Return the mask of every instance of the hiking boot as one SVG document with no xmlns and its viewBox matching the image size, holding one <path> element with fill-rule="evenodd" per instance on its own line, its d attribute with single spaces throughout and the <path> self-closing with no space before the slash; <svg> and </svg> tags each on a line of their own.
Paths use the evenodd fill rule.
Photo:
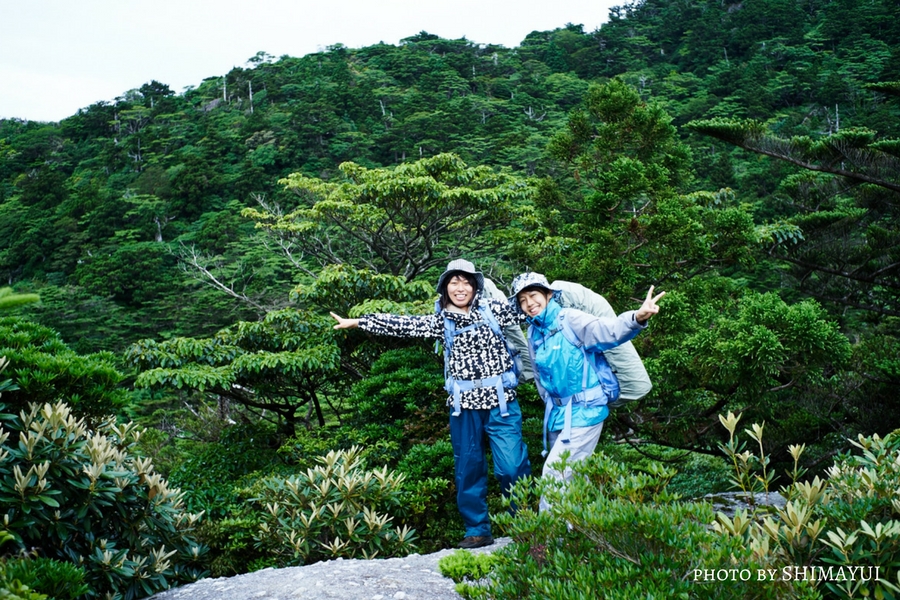
<svg viewBox="0 0 900 600">
<path fill-rule="evenodd" d="M 471 549 L 492 545 L 494 541 L 493 537 L 489 535 L 485 536 L 467 536 L 458 544 L 458 548 Z"/>
</svg>

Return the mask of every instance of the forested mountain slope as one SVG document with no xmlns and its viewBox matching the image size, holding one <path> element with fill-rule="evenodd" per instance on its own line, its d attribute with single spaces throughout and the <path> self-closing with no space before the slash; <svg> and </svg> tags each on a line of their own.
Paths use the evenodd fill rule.
<svg viewBox="0 0 900 600">
<path fill-rule="evenodd" d="M 650 0 L 611 11 L 610 21 L 594 33 L 573 25 L 550 32 L 534 32 L 512 49 L 418 33 L 396 46 L 382 44 L 356 50 L 337 45 L 320 54 L 276 59 L 262 52 L 226 75 L 211 77 L 180 95 L 155 80 L 125 93 L 113 103 L 99 102 L 56 124 L 10 121 L 0 122 L 0 273 L 7 284 L 42 292 L 43 302 L 35 317 L 59 329 L 82 349 L 121 348 L 129 341 L 150 334 L 199 334 L 255 312 L 185 278 L 176 266 L 189 247 L 207 256 L 238 257 L 260 266 L 245 291 L 277 304 L 272 289 L 286 290 L 297 275 L 274 255 L 259 256 L 251 224 L 238 213 L 261 197 L 290 206 L 277 181 L 293 171 L 327 179 L 348 159 L 365 166 L 387 166 L 444 152 L 456 152 L 468 163 L 508 167 L 522 174 L 547 174 L 552 168 L 544 146 L 582 97 L 589 83 L 618 75 L 638 88 L 643 98 L 660 102 L 679 126 L 695 119 L 748 117 L 769 120 L 778 135 L 821 134 L 852 126 L 871 127 L 886 137 L 898 133 L 897 107 L 863 85 L 900 79 L 898 6 L 893 2 L 767 0 L 733 3 Z M 683 129 L 693 148 L 694 189 L 733 188 L 741 200 L 761 202 L 758 214 L 764 217 L 776 210 L 770 197 L 788 171 L 783 165 L 743 155 Z M 245 284 L 232 258 L 230 278 Z"/>
<path fill-rule="evenodd" d="M 727 487 L 729 477 L 752 490 L 822 475 L 854 439 L 870 450 L 862 457 L 841 456 L 841 464 L 872 464 L 865 477 L 832 471 L 839 492 L 803 517 L 856 531 L 864 517 L 880 527 L 894 515 L 896 437 L 880 439 L 900 426 L 900 6 L 895 0 L 647 0 L 611 10 L 609 22 L 591 33 L 576 25 L 529 34 L 516 49 L 416 33 L 396 46 L 335 47 L 303 57 L 256 55 L 227 74 L 212 76 L 180 94 L 154 80 L 56 123 L 0 120 L 0 354 L 10 362 L 0 382 L 9 429 L 50 418 L 35 428 L 77 438 L 105 426 L 134 452 L 134 498 L 150 500 L 170 483 L 183 489 L 190 529 L 175 569 L 159 569 L 148 584 L 136 563 L 107 582 L 109 556 L 94 546 L 95 592 L 143 585 L 136 597 L 209 571 L 218 576 L 339 556 L 435 549 L 454 544 L 462 532 L 453 500 L 453 450 L 448 442 L 441 358 L 425 343 L 334 330 L 328 311 L 350 316 L 383 311 L 425 314 L 434 309 L 434 282 L 448 260 L 465 255 L 502 286 L 526 267 L 599 290 L 619 312 L 637 306 L 651 284 L 667 292 L 660 313 L 635 341 L 655 388 L 607 419 L 595 468 L 598 481 L 620 482 L 621 505 L 591 513 L 589 530 L 634 533 L 637 547 L 649 540 L 632 523 L 663 519 L 668 524 L 647 552 L 653 569 L 637 576 L 629 549 L 597 553 L 593 538 L 571 530 L 574 512 L 547 528 L 543 513 L 505 526 L 531 528 L 605 562 L 590 574 L 626 568 L 635 582 L 690 588 L 684 573 L 715 558 L 707 549 L 749 554 L 756 542 L 711 532 L 706 507 L 695 516 L 663 488 L 692 497 Z M 54 504 L 92 489 L 104 466 L 66 467 L 87 483 L 59 474 L 50 497 L 29 449 L 12 436 L 9 453 L 23 464 L 14 484 L 38 490 L 31 496 L 7 486 L 3 503 L 24 508 L 9 530 L 38 540 Z M 542 405 L 531 385 L 519 387 L 526 440 L 535 473 L 540 465 Z M 772 548 L 790 538 L 789 564 L 816 562 L 824 550 L 809 527 L 803 535 L 773 533 Z M 67 536 L 65 527 L 91 528 L 74 517 L 58 527 L 60 547 L 94 535 Z M 877 474 L 872 502 L 843 501 Z M 47 405 L 44 416 L 17 417 L 31 401 Z M 71 460 L 96 459 L 84 438 Z M 109 413 L 149 429 L 101 423 Z M 820 483 L 796 491 L 822 503 Z M 340 487 L 358 495 L 359 504 L 338 501 Z M 143 540 L 120 538 L 118 548 L 144 548 Z M 100 501 L 120 493 L 110 475 Z M 897 564 L 895 542 L 884 554 L 884 564 Z M 499 511 L 499 490 L 490 488 L 491 511 Z M 125 533 L 138 530 L 104 510 Z M 530 570 L 506 574 L 530 585 Z M 572 505 L 580 511 L 602 484 Z M 618 459 L 644 470 L 627 476 Z M 747 453 L 732 435 L 754 439 Z M 522 560 L 545 564 L 530 548 Z M 846 538 L 869 543 L 862 529 Z"/>
</svg>

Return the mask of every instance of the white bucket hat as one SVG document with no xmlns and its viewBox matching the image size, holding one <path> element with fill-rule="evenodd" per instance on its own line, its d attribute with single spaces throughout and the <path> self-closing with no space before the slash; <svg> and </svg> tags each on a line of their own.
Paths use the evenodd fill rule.
<svg viewBox="0 0 900 600">
<path fill-rule="evenodd" d="M 464 273 L 474 277 L 477 285 L 477 292 L 482 292 L 484 288 L 484 277 L 482 273 L 477 271 L 473 263 L 464 259 L 456 259 L 448 263 L 446 270 L 440 277 L 437 284 L 437 289 L 440 294 L 443 291 L 444 287 L 454 273 Z"/>
</svg>

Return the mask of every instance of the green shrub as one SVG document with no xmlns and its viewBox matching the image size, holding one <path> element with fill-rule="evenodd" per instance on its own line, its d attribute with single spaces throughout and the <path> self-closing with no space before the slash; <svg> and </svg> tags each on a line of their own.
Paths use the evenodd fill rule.
<svg viewBox="0 0 900 600">
<path fill-rule="evenodd" d="M 486 553 L 478 554 L 463 550 L 459 550 L 440 559 L 438 566 L 442 575 L 451 579 L 458 583 L 468 580 L 477 581 L 487 577 L 498 560 L 494 555 Z"/>
<path fill-rule="evenodd" d="M 7 580 L 17 580 L 36 592 L 48 595 L 55 600 L 74 600 L 89 592 L 89 588 L 85 581 L 85 573 L 83 569 L 70 563 L 47 558 L 19 558 L 6 560 L 5 571 Z"/>
<path fill-rule="evenodd" d="M 873 597 L 892 600 L 900 597 L 900 503 L 896 493 L 900 488 L 900 434 L 894 432 L 883 439 L 876 435 L 869 437 L 859 436 L 852 444 L 861 450 L 861 454 L 841 453 L 828 471 L 828 479 L 815 478 L 810 482 L 798 481 L 803 471 L 798 465 L 804 446 L 791 446 L 790 451 L 794 459 L 793 483 L 780 490 L 789 500 L 785 507 L 774 512 L 748 515 L 740 510 L 733 520 L 720 513 L 715 529 L 736 538 L 753 551 L 754 559 L 766 567 L 779 570 L 795 566 L 837 570 L 842 567 L 879 567 L 879 578 L 870 577 L 868 573 L 841 581 L 819 581 L 818 585 L 839 598 Z M 734 459 L 735 485 L 745 488 L 755 482 L 765 487 L 769 477 L 756 471 L 766 467 L 762 439 L 763 425 L 755 424 L 744 431 L 759 444 L 759 457 L 753 457 L 749 451 L 739 452 L 742 443 L 734 432 L 741 415 L 730 414 L 719 419 L 731 434 L 730 442 L 722 447 Z"/>
<path fill-rule="evenodd" d="M 261 516 L 258 510 L 248 514 L 215 520 L 205 520 L 197 532 L 197 538 L 210 548 L 209 568 L 211 577 L 227 577 L 277 565 L 277 561 L 257 546 L 255 537 L 259 529 Z"/>
<path fill-rule="evenodd" d="M 18 387 L 14 385 L 11 379 L 4 380 L 0 379 L 0 393 L 16 389 Z M 0 375 L 5 370 L 9 363 L 7 358 L 3 356 L 0 356 Z"/>
<path fill-rule="evenodd" d="M 274 441 L 274 433 L 261 426 L 242 425 L 226 429 L 220 441 L 193 444 L 194 451 L 174 468 L 168 479 L 171 484 L 184 490 L 184 505 L 192 512 L 204 512 L 208 518 L 224 518 L 237 501 L 236 488 L 248 484 L 243 478 L 252 477 L 259 471 L 270 471 L 278 461 Z"/>
<path fill-rule="evenodd" d="M 446 397 L 443 387 L 444 379 L 440 364 L 434 354 L 417 347 L 385 351 L 373 364 L 366 378 L 356 383 L 351 391 L 351 401 L 356 408 L 353 415 L 351 425 L 374 424 L 391 425 L 408 418 L 422 406 L 432 407 L 441 406 Z"/>
<path fill-rule="evenodd" d="M 452 447 L 448 440 L 440 440 L 432 444 L 413 445 L 397 466 L 397 472 L 404 474 L 402 512 L 404 523 L 417 530 L 418 538 L 417 542 L 422 552 L 432 552 L 451 545 L 463 535 L 464 531 L 456 506 L 454 479 L 454 461 Z"/>
<path fill-rule="evenodd" d="M 206 550 L 190 536 L 201 516 L 184 512 L 181 491 L 169 488 L 164 478 L 154 472 L 151 460 L 132 455 L 141 431 L 132 424 L 118 425 L 108 420 L 89 430 L 84 421 L 76 418 L 65 403 L 33 405 L 30 412 L 18 415 L 0 415 L 5 429 L 0 435 L 0 504 L 7 528 L 21 546 L 35 550 L 40 556 L 70 562 L 83 567 L 92 593 L 128 599 L 146 596 L 178 583 L 196 580 L 205 573 L 200 562 Z"/>
<path fill-rule="evenodd" d="M 430 478 L 440 478 L 452 481 L 454 479 L 455 467 L 452 445 L 448 440 L 440 440 L 432 444 L 419 444 L 412 446 L 406 454 L 397 465 L 397 471 L 405 475 L 407 479 L 422 480 Z"/>
<path fill-rule="evenodd" d="M 644 470 L 652 464 L 670 465 L 677 470 L 667 487 L 670 492 L 675 493 L 684 498 L 698 498 L 709 494 L 727 491 L 730 487 L 730 469 L 723 457 L 670 448 L 649 444 L 636 447 L 626 444 L 606 442 L 601 441 L 599 448 L 612 458 L 636 470 Z"/>
<path fill-rule="evenodd" d="M 458 584 L 457 589 L 465 598 L 518 599 L 609 599 L 634 600 L 652 598 L 743 599 L 818 598 L 807 584 L 793 585 L 780 581 L 722 581 L 702 576 L 710 570 L 745 569 L 754 574 L 759 566 L 741 540 L 718 534 L 709 528 L 714 518 L 712 506 L 704 502 L 681 502 L 666 489 L 675 471 L 650 464 L 645 473 L 636 473 L 600 452 L 571 466 L 575 476 L 567 487 L 542 479 L 535 482 L 532 490 L 527 482 L 516 484 L 512 499 L 520 508 L 516 515 L 500 514 L 495 520 L 513 542 L 494 554 L 496 563 L 488 581 L 477 584 Z M 540 513 L 534 507 L 539 494 L 546 495 L 553 507 Z"/>
<path fill-rule="evenodd" d="M 349 425 L 320 427 L 313 429 L 301 429 L 282 444 L 276 453 L 292 472 L 313 467 L 318 463 L 319 458 L 332 450 L 347 450 L 357 445 L 367 464 L 394 466 L 402 456 L 401 444 L 404 436 L 403 429 L 395 425 L 374 424 L 354 426 Z"/>
<path fill-rule="evenodd" d="M 14 412 L 27 411 L 31 403 L 41 404 L 66 398 L 70 407 L 78 416 L 90 419 L 92 426 L 125 404 L 127 395 L 119 385 L 124 376 L 116 369 L 116 357 L 109 351 L 81 356 L 68 347 L 57 332 L 49 328 L 17 318 L 0 317 L 0 356 L 6 356 L 11 366 L 9 373 L 16 385 L 4 395 L 4 401 Z"/>
<path fill-rule="evenodd" d="M 47 595 L 30 590 L 27 586 L 16 580 L 6 581 L 4 578 L 0 583 L 0 600 L 48 600 Z"/>
<path fill-rule="evenodd" d="M 842 453 L 828 472 L 828 495 L 818 504 L 818 513 L 826 518 L 827 528 L 823 541 L 830 549 L 823 558 L 824 563 L 839 566 L 871 565 L 880 567 L 881 581 L 829 583 L 828 588 L 841 598 L 865 596 L 900 598 L 900 494 L 900 433 L 894 432 L 883 439 L 876 435 L 869 437 L 860 436 L 853 444 L 861 450 L 861 454 Z"/>
<path fill-rule="evenodd" d="M 347 450 L 333 451 L 318 459 L 319 464 L 303 473 L 289 477 L 267 477 L 254 486 L 255 497 L 251 500 L 262 514 L 259 529 L 255 537 L 257 547 L 275 559 L 279 566 L 302 564 L 328 558 L 361 556 L 365 558 L 406 554 L 412 549 L 413 531 L 405 526 L 392 528 L 391 523 L 401 506 L 403 476 L 388 472 L 387 467 L 367 471 L 358 446 Z"/>
</svg>

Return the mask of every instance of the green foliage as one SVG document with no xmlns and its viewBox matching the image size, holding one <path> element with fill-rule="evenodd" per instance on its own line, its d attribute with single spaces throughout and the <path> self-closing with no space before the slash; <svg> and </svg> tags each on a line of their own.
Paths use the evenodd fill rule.
<svg viewBox="0 0 900 600">
<path fill-rule="evenodd" d="M 105 352 L 82 356 L 73 351 L 63 342 L 58 333 L 44 326 L 10 317 L 0 317 L 0 356 L 6 356 L 12 367 L 11 374 L 18 389 L 8 391 L 5 400 L 15 412 L 26 410 L 30 403 L 52 403 L 64 398 L 78 415 L 94 421 L 102 419 L 113 413 L 126 402 L 126 395 L 119 385 L 124 376 L 116 369 L 116 358 L 110 353 Z"/>
<path fill-rule="evenodd" d="M 434 285 L 422 280 L 408 281 L 395 275 L 383 274 L 367 269 L 357 269 L 345 264 L 326 265 L 317 275 L 313 282 L 297 286 L 291 293 L 291 298 L 299 303 L 306 305 L 310 304 L 353 317 L 372 312 L 390 312 L 400 314 L 425 314 L 434 310 L 433 302 L 436 295 Z"/>
<path fill-rule="evenodd" d="M 744 412 L 754 420 L 766 421 L 769 440 L 768 453 L 773 456 L 785 455 L 788 444 L 803 442 L 819 446 L 822 442 L 820 435 L 806 435 L 816 427 L 828 427 L 830 407 L 823 407 L 816 396 L 840 384 L 828 375 L 849 361 L 852 347 L 822 308 L 812 301 L 790 305 L 773 294 L 760 294 L 740 289 L 724 277 L 691 282 L 667 294 L 664 307 L 653 327 L 653 345 L 659 349 L 659 355 L 644 359 L 656 387 L 652 393 L 659 401 L 645 411 L 657 414 L 654 439 L 667 439 L 675 447 L 684 447 L 705 438 L 698 446 L 713 447 L 719 442 L 710 415 L 723 408 Z"/>
<path fill-rule="evenodd" d="M 730 489 L 731 469 L 722 457 L 705 453 L 693 452 L 650 444 L 635 446 L 611 441 L 603 437 L 598 448 L 613 460 L 628 465 L 633 469 L 642 471 L 660 466 L 668 466 L 677 470 L 667 487 L 669 491 L 689 499 L 696 498 Z"/>
<path fill-rule="evenodd" d="M 466 581 L 477 581 L 487 577 L 498 560 L 493 554 L 477 554 L 463 550 L 458 550 L 453 553 L 440 559 L 438 566 L 442 575 L 450 578 L 459 583 Z"/>
<path fill-rule="evenodd" d="M 419 33 L 398 44 L 353 49 L 338 45 L 302 58 L 255 55 L 248 63 L 178 94 L 156 81 L 81 110 L 57 125 L 0 119 L 0 276 L 18 291 L 40 293 L 41 301 L 18 308 L 29 319 L 60 332 L 54 339 L 24 324 L 31 350 L 7 349 L 7 330 L 0 331 L 0 352 L 14 363 L 0 387 L 22 409 L 26 391 L 47 402 L 63 398 L 96 420 L 123 407 L 112 356 L 73 356 L 58 340 L 80 353 L 121 350 L 138 339 L 128 356 L 150 390 L 127 410 L 161 427 L 145 440 L 188 492 L 186 502 L 222 509 L 208 536 L 217 543 L 217 574 L 275 564 L 272 556 L 247 545 L 259 519 L 233 509 L 234 488 L 285 465 L 264 465 L 268 451 L 228 435 L 230 422 L 273 421 L 279 428 L 267 442 L 289 466 L 311 467 L 311 457 L 359 442 L 370 464 L 402 465 L 409 507 L 403 517 L 427 543 L 446 543 L 457 530 L 443 444 L 446 424 L 436 366 L 416 342 L 372 340 L 359 332 L 335 334 L 321 312 L 357 315 L 374 310 L 424 315 L 432 310 L 434 272 L 459 252 L 477 259 L 497 279 L 525 267 L 589 285 L 624 310 L 652 284 L 669 292 L 658 320 L 636 342 L 655 383 L 651 395 L 610 419 L 608 433 L 708 452 L 727 439 L 715 433 L 717 412 L 739 409 L 766 428 L 763 482 L 749 469 L 745 485 L 776 485 L 814 465 L 860 433 L 898 428 L 897 266 L 900 262 L 896 188 L 900 109 L 897 98 L 900 3 L 871 0 L 863 11 L 851 0 L 722 3 L 646 0 L 611 9 L 609 21 L 592 33 L 577 25 L 530 33 L 517 49 Z M 668 489 L 684 494 L 721 483 L 721 468 L 708 475 L 701 460 L 672 479 Z M 787 455 L 805 443 L 804 464 Z M 249 452 L 226 452 L 223 439 Z M 539 420 L 528 419 L 526 432 L 539 431 Z M 413 444 L 435 442 L 433 454 Z M 302 311 L 281 311 L 295 301 Z"/>
<path fill-rule="evenodd" d="M 795 459 L 795 472 L 790 485 L 781 489 L 788 500 L 784 508 L 748 517 L 746 511 L 739 510 L 733 519 L 719 512 L 714 529 L 747 543 L 756 559 L 767 568 L 781 569 L 802 566 L 814 568 L 819 572 L 855 567 L 879 567 L 879 575 L 817 577 L 817 586 L 824 587 L 838 598 L 870 597 L 895 599 L 900 590 L 892 581 L 900 582 L 900 524 L 900 501 L 896 496 L 900 475 L 897 458 L 900 454 L 900 437 L 894 432 L 886 437 L 861 435 L 852 444 L 862 451 L 861 456 L 842 452 L 828 471 L 828 479 L 803 482 L 797 479 L 796 464 L 803 451 L 803 447 L 791 447 L 791 453 Z M 734 432 L 741 415 L 730 414 L 719 419 L 732 436 L 726 452 L 735 460 L 736 486 L 745 489 L 744 480 L 752 476 L 761 481 L 765 481 L 765 460 L 758 460 L 754 466 L 747 451 L 735 457 L 737 442 Z M 762 426 L 754 423 L 746 432 L 760 442 L 760 459 L 762 459 Z"/>
<path fill-rule="evenodd" d="M 6 581 L 16 580 L 38 593 L 44 594 L 55 600 L 75 600 L 91 591 L 85 581 L 85 572 L 83 568 L 67 562 L 45 558 L 15 558 L 6 560 L 3 566 Z"/>
<path fill-rule="evenodd" d="M 687 124 L 687 127 L 696 131 L 742 147 L 746 144 L 763 136 L 765 132 L 764 126 L 756 121 L 744 119 L 730 119 L 720 118 L 693 121 Z"/>
<path fill-rule="evenodd" d="M 9 581 L 4 577 L 0 584 L 0 599 L 5 600 L 47 600 L 48 596 L 31 590 L 27 586 L 16 580 Z"/>
<path fill-rule="evenodd" d="M 80 264 L 73 275 L 74 282 L 101 297 L 111 297 L 116 301 L 125 305 L 140 306 L 146 303 L 158 302 L 165 293 L 171 277 L 167 272 L 173 269 L 176 262 L 166 246 L 153 242 L 137 242 L 116 248 L 110 252 L 101 254 Z"/>
<path fill-rule="evenodd" d="M 356 407 L 350 423 L 389 425 L 403 425 L 420 408 L 427 407 L 437 412 L 446 395 L 443 391 L 444 379 L 440 364 L 428 350 L 416 347 L 386 351 L 372 365 L 367 377 L 355 384 L 351 390 L 350 402 Z"/>
<path fill-rule="evenodd" d="M 895 432 L 884 438 L 860 436 L 852 443 L 862 454 L 842 453 L 828 472 L 828 499 L 819 505 L 820 512 L 828 521 L 827 540 L 822 540 L 831 550 L 822 559 L 827 564 L 841 566 L 869 565 L 882 567 L 881 582 L 847 582 L 830 584 L 829 589 L 841 598 L 872 593 L 890 598 L 900 597 L 900 504 L 896 492 L 900 483 L 900 466 L 897 459 L 900 454 L 900 436 Z"/>
<path fill-rule="evenodd" d="M 18 306 L 39 301 L 40 297 L 36 294 L 22 294 L 14 293 L 11 287 L 0 288 L 0 311 L 8 311 Z"/>
<path fill-rule="evenodd" d="M 180 389 L 185 388 L 223 397 L 253 410 L 269 411 L 277 417 L 277 423 L 285 433 L 291 434 L 299 422 L 308 421 L 313 414 L 321 425 L 326 424 L 321 404 L 339 383 L 336 377 L 340 358 L 334 332 L 327 320 L 306 311 L 284 309 L 270 313 L 260 322 L 241 322 L 207 339 L 176 338 L 162 342 L 144 340 L 132 346 L 126 354 L 126 359 L 141 370 L 136 381 L 136 387 Z"/>
<path fill-rule="evenodd" d="M 388 472 L 387 468 L 367 470 L 360 456 L 359 447 L 344 451 L 333 451 L 320 458 L 317 467 L 287 478 L 273 477 L 262 480 L 254 489 L 256 496 L 252 501 L 262 515 L 258 532 L 255 536 L 256 546 L 277 560 L 280 566 L 303 564 L 329 558 L 405 554 L 411 551 L 414 534 L 410 528 L 391 525 L 400 504 L 403 476 Z"/>
<path fill-rule="evenodd" d="M 276 558 L 258 547 L 254 539 L 260 524 L 260 513 L 255 513 L 233 517 L 229 517 L 217 520 L 205 520 L 197 531 L 197 537 L 210 548 L 209 568 L 211 577 L 227 577 L 278 565 Z"/>
<path fill-rule="evenodd" d="M 41 556 L 73 563 L 85 568 L 85 580 L 95 594 L 110 594 L 127 600 L 148 595 L 178 583 L 195 580 L 204 574 L 201 562 L 205 549 L 193 540 L 192 533 L 200 516 L 184 512 L 181 491 L 169 488 L 167 482 L 153 471 L 152 462 L 132 454 L 141 431 L 132 424 L 116 425 L 110 420 L 89 429 L 65 404 L 36 406 L 17 417 L 5 414 L 0 453 L 0 499 L 8 529 L 22 547 L 35 549 Z"/>
<path fill-rule="evenodd" d="M 202 512 L 212 519 L 224 518 L 234 509 L 239 500 L 236 492 L 246 481 L 270 472 L 278 463 L 275 449 L 276 437 L 273 431 L 263 426 L 235 425 L 225 430 L 219 440 L 192 444 L 190 454 L 177 465 L 168 476 L 169 483 L 184 490 L 184 501 L 186 508 L 192 512 Z"/>
<path fill-rule="evenodd" d="M 658 103 L 644 102 L 637 90 L 617 78 L 605 84 L 591 86 L 581 106 L 570 114 L 566 129 L 555 136 L 547 151 L 558 163 L 562 174 L 554 180 L 545 179 L 538 188 L 535 225 L 528 236 L 517 236 L 516 249 L 534 268 L 554 278 L 578 281 L 593 289 L 602 290 L 614 306 L 620 306 L 651 284 L 670 287 L 719 267 L 750 262 L 749 246 L 757 239 L 749 209 L 736 201 L 731 191 L 683 193 L 690 178 L 690 151 L 678 138 L 670 117 Z"/>
<path fill-rule="evenodd" d="M 760 240 L 770 255 L 781 263 L 783 272 L 792 279 L 791 287 L 838 306 L 892 314 L 898 285 L 895 270 L 888 265 L 896 262 L 896 246 L 900 236 L 896 226 L 898 194 L 900 190 L 900 161 L 897 156 L 897 140 L 861 126 L 830 129 L 825 135 L 798 135 L 782 137 L 761 122 L 718 118 L 687 123 L 689 128 L 758 154 L 769 156 L 804 169 L 803 173 L 785 176 L 779 189 L 786 197 L 780 204 L 768 203 L 779 210 L 773 221 L 760 226 Z"/>
<path fill-rule="evenodd" d="M 421 552 L 435 551 L 453 545 L 463 533 L 456 505 L 454 479 L 455 467 L 452 445 L 444 438 L 434 442 L 413 445 L 397 464 L 396 472 L 404 477 L 403 518 L 405 523 L 416 530 Z"/>
<path fill-rule="evenodd" d="M 10 378 L 5 380 L 0 380 L 0 393 L 16 389 L 16 387 Z M 8 360 L 4 357 L 0 357 L 0 374 L 2 374 L 5 370 L 9 364 Z"/>
<path fill-rule="evenodd" d="M 658 467 L 637 473 L 601 453 L 571 465 L 576 476 L 565 488 L 550 480 L 538 480 L 533 493 L 547 495 L 553 508 L 539 513 L 531 508 L 533 499 L 527 485 L 517 485 L 512 498 L 520 508 L 516 517 L 504 515 L 497 519 L 513 542 L 495 554 L 496 561 L 488 581 L 480 585 L 461 584 L 458 588 L 465 598 L 606 598 L 629 599 L 650 598 L 818 598 L 807 585 L 773 581 L 752 582 L 715 581 L 703 577 L 703 573 L 720 569 L 748 569 L 755 574 L 758 565 L 741 540 L 717 534 L 707 527 L 714 517 L 710 505 L 702 502 L 681 502 L 666 489 L 675 471 Z"/>
<path fill-rule="evenodd" d="M 517 205 L 529 194 L 524 182 L 508 173 L 495 171 L 487 167 L 469 167 L 457 155 L 439 154 L 390 169 L 370 169 L 351 162 L 340 164 L 341 181 L 329 182 L 296 173 L 279 182 L 302 197 L 301 208 L 283 215 L 276 211 L 245 209 L 244 214 L 281 239 L 287 238 L 297 249 L 322 264 L 348 264 L 411 279 L 428 269 L 444 262 L 446 256 L 482 254 L 489 233 L 509 223 Z"/>
</svg>

